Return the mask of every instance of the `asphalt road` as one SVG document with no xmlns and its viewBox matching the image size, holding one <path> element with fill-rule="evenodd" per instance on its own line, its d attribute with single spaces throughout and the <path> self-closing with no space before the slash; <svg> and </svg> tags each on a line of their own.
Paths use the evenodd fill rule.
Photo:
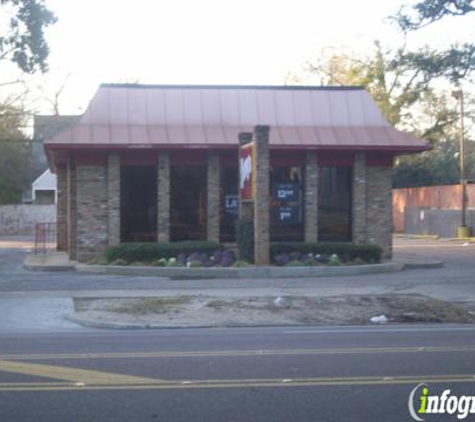
<svg viewBox="0 0 475 422">
<path fill-rule="evenodd" d="M 58 319 L 50 320 L 52 312 L 63 313 L 69 292 L 87 290 L 216 289 L 226 287 L 240 288 L 276 286 L 285 289 L 304 287 L 350 291 L 355 288 L 384 289 L 395 292 L 423 292 L 461 300 L 475 296 L 475 273 L 474 246 L 455 245 L 445 242 L 398 241 L 396 255 L 445 260 L 445 268 L 406 271 L 402 273 L 323 279 L 261 280 L 213 280 L 185 281 L 88 275 L 72 273 L 30 273 L 20 267 L 27 250 L 18 244 L 0 247 L 0 422 L 45 421 L 285 421 L 411 421 L 407 405 L 410 391 L 421 382 L 426 382 L 434 394 L 450 387 L 453 394 L 475 395 L 475 326 L 428 326 L 222 329 L 135 331 L 105 331 L 81 328 Z M 457 420 L 456 416 L 428 415 L 425 420 Z"/>
<path fill-rule="evenodd" d="M 390 286 L 396 291 L 404 292 L 418 286 L 433 286 L 434 290 L 441 289 L 460 291 L 459 299 L 463 299 L 468 294 L 475 296 L 475 244 L 465 245 L 444 241 L 396 239 L 394 246 L 394 259 L 433 260 L 442 260 L 445 264 L 444 268 L 421 269 L 385 274 L 362 275 L 347 277 L 288 279 L 268 280 L 264 279 L 222 280 L 172 280 L 150 277 L 131 277 L 83 274 L 72 272 L 31 272 L 23 269 L 22 264 L 29 248 L 28 238 L 13 238 L 14 242 L 6 243 L 9 239 L 0 237 L 0 292 L 17 292 L 107 290 L 194 289 L 198 288 L 219 289 L 227 286 L 235 288 L 260 287 L 264 288 L 273 287 L 289 288 L 325 286 L 329 284 L 336 287 L 383 285 Z M 24 240 L 23 244 L 17 240 Z M 455 301 L 458 295 L 454 295 Z"/>
<path fill-rule="evenodd" d="M 421 382 L 426 382 L 434 394 L 450 387 L 452 394 L 475 395 L 475 326 L 400 326 L 396 327 L 216 329 L 115 332 L 91 332 L 35 335 L 29 334 L 0 335 L 0 420 L 4 422 L 43 421 L 220 421 L 366 421 L 411 421 L 407 405 L 410 391 Z M 426 420 L 458 420 L 455 416 L 427 415 Z"/>
</svg>

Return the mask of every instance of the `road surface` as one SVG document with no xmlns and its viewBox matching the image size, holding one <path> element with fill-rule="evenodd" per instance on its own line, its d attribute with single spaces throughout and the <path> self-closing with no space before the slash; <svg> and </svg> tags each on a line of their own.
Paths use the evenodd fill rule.
<svg viewBox="0 0 475 422">
<path fill-rule="evenodd" d="M 394 327 L 209 329 L 113 332 L 109 331 L 53 334 L 0 334 L 0 421 L 5 422 L 44 421 L 208 421 L 287 421 L 410 421 L 407 404 L 410 391 L 421 382 L 426 382 L 433 393 L 450 387 L 453 394 L 475 395 L 475 326 L 399 326 Z M 430 414 L 425 420 L 457 420 L 455 416 L 436 417 Z"/>
</svg>

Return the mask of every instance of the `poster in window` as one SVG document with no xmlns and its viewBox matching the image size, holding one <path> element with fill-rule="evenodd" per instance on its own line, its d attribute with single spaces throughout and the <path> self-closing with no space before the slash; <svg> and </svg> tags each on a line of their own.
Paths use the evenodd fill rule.
<svg viewBox="0 0 475 422">
<path fill-rule="evenodd" d="M 287 225 L 298 224 L 301 222 L 300 213 L 300 206 L 294 205 L 296 206 L 279 206 L 274 208 L 274 213 L 275 221 L 280 225 Z"/>
<path fill-rule="evenodd" d="M 273 197 L 276 201 L 283 202 L 295 202 L 299 200 L 300 187 L 298 183 L 274 183 L 273 188 Z"/>
<path fill-rule="evenodd" d="M 226 222 L 231 224 L 231 223 L 235 221 L 238 215 L 238 195 L 236 194 L 226 194 L 224 198 L 225 205 L 224 210 L 225 208 L 225 218 Z"/>
<path fill-rule="evenodd" d="M 240 182 L 239 180 L 240 194 L 242 199 L 254 199 L 254 144 L 252 141 L 251 143 L 241 146 L 240 153 Z"/>
</svg>

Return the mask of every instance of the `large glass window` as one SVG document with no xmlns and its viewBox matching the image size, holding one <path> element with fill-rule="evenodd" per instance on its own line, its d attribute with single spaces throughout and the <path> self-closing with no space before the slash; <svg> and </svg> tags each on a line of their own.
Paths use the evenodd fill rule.
<svg viewBox="0 0 475 422">
<path fill-rule="evenodd" d="M 299 166 L 271 166 L 270 179 L 270 237 L 271 241 L 303 241 L 303 220 L 302 197 L 302 168 Z"/>
<path fill-rule="evenodd" d="M 206 205 L 207 179 L 205 166 L 171 166 L 171 187 L 170 192 L 171 218 L 170 237 L 171 241 L 194 240 L 206 240 L 206 228 L 207 210 Z"/>
<path fill-rule="evenodd" d="M 121 242 L 152 242 L 156 241 L 157 223 L 157 209 L 156 205 L 157 191 L 157 187 L 156 166 L 123 166 L 121 169 Z"/>
<path fill-rule="evenodd" d="M 351 210 L 352 194 L 351 190 L 352 171 L 351 167 L 341 166 L 319 166 L 318 215 L 318 237 L 319 241 L 351 241 Z"/>
<path fill-rule="evenodd" d="M 220 192 L 220 242 L 235 242 L 235 223 L 238 217 L 238 168 L 234 166 L 232 167 L 223 167 L 221 171 Z"/>
</svg>

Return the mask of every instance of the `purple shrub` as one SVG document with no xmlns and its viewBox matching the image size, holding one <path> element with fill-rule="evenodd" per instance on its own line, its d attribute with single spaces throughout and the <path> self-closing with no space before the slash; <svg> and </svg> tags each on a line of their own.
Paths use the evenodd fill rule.
<svg viewBox="0 0 475 422">
<path fill-rule="evenodd" d="M 181 265 L 186 266 L 187 258 L 185 254 L 183 253 L 181 253 L 177 256 L 177 260 Z"/>
<path fill-rule="evenodd" d="M 281 253 L 283 254 L 280 254 L 275 257 L 275 261 L 276 265 L 280 266 L 284 266 L 285 265 L 292 260 L 291 259 L 289 255 L 290 254 L 285 253 Z"/>
<path fill-rule="evenodd" d="M 236 262 L 236 258 L 234 252 L 230 250 L 225 250 L 227 251 L 222 252 L 220 258 L 219 265 L 223 267 L 228 267 L 232 266 Z"/>
</svg>

